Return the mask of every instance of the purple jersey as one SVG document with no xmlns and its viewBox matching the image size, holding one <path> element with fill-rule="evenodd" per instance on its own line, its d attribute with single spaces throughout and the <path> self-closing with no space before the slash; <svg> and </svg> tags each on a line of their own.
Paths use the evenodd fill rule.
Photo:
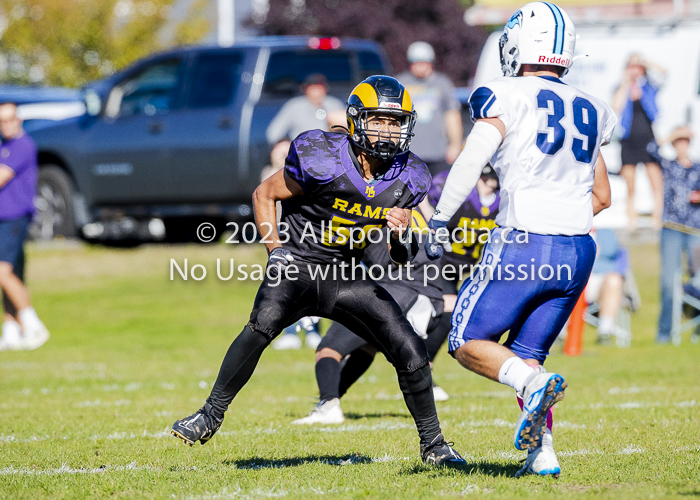
<svg viewBox="0 0 700 500">
<path fill-rule="evenodd" d="M 488 206 L 482 205 L 477 189 L 475 187 L 465 201 L 448 223 L 447 227 L 452 238 L 452 251 L 444 253 L 441 261 L 442 265 L 451 264 L 455 266 L 459 266 L 476 264 L 479 260 L 486 240 L 486 233 L 496 228 L 495 219 L 499 210 L 500 197 L 497 192 L 495 200 Z M 449 172 L 441 172 L 434 177 L 432 185 L 428 195 L 428 200 L 432 206 L 436 207 Z M 483 235 L 480 242 L 479 235 Z"/>
<path fill-rule="evenodd" d="M 390 162 L 385 163 L 371 182 L 365 181 L 359 169 L 359 163 L 353 152 L 346 134 L 313 130 L 301 134 L 292 142 L 285 166 L 285 173 L 302 187 L 304 194 L 282 202 L 282 227 L 283 232 L 288 231 L 290 239 L 282 245 L 303 260 L 325 263 L 355 260 L 359 264 L 367 244 L 367 236 L 370 232 L 382 230 L 386 225 L 386 216 L 392 207 L 413 208 L 424 198 L 430 186 L 431 178 L 425 165 L 419 158 L 409 152 L 398 155 Z M 371 235 L 372 242 L 379 238 Z"/>
<path fill-rule="evenodd" d="M 497 194 L 494 201 L 488 207 L 482 204 L 476 187 L 448 223 L 447 227 L 452 237 L 452 251 L 444 253 L 441 261 L 442 265 L 449 264 L 457 266 L 476 264 L 479 260 L 489 232 L 496 227 L 495 219 L 499 209 L 500 196 Z"/>
<path fill-rule="evenodd" d="M 8 167 L 14 172 L 14 176 L 0 189 L 0 220 L 14 220 L 34 213 L 33 201 L 36 194 L 36 190 L 38 175 L 37 150 L 34 141 L 24 132 L 20 137 L 3 141 L 0 147 L 0 165 Z"/>
</svg>

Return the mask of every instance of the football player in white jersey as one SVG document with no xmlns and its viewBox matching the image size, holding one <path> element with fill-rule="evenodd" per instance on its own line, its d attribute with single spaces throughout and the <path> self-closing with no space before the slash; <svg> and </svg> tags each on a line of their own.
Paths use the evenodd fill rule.
<svg viewBox="0 0 700 500">
<path fill-rule="evenodd" d="M 590 275 L 597 247 L 589 235 L 593 215 L 610 205 L 610 189 L 605 165 L 599 152 L 600 146 L 609 143 L 616 121 L 613 111 L 602 101 L 560 81 L 573 62 L 576 35 L 574 25 L 564 11 L 550 2 L 532 2 L 519 9 L 509 20 L 499 43 L 503 76 L 475 90 L 469 99 L 475 125 L 451 170 L 430 226 L 435 235 L 426 241 L 426 251 L 435 258 L 442 254 L 447 222 L 472 190 L 484 165 L 491 160 L 501 182 L 501 208 L 481 261 L 481 268 L 461 288 L 453 314 L 449 345 L 450 352 L 466 369 L 514 388 L 524 407 L 515 428 L 515 447 L 530 452 L 518 476 L 529 473 L 558 477 L 560 469 L 551 438 L 551 406 L 562 399 L 567 384 L 561 374 L 547 373 L 542 367 L 551 346 L 572 311 Z M 505 332 L 510 332 L 503 345 L 497 343 Z"/>
</svg>

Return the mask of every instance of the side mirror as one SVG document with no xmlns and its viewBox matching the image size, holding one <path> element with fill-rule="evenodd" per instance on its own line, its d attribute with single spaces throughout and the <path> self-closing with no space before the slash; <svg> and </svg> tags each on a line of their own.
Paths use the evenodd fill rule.
<svg viewBox="0 0 700 500">
<path fill-rule="evenodd" d="M 96 91 L 92 90 L 88 90 L 84 92 L 83 97 L 85 103 L 86 111 L 87 115 L 94 117 L 98 116 L 101 112 L 102 108 L 102 100 L 100 96 Z"/>
</svg>

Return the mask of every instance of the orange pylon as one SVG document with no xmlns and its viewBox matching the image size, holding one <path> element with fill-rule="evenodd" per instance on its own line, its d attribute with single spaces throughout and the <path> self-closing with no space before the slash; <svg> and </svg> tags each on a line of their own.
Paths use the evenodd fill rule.
<svg viewBox="0 0 700 500">
<path fill-rule="evenodd" d="M 567 329 L 567 336 L 563 351 L 565 355 L 572 356 L 579 356 L 582 352 L 584 329 L 584 315 L 587 305 L 585 299 L 585 290 L 584 290 L 578 300 L 569 319 L 569 323 Z"/>
</svg>

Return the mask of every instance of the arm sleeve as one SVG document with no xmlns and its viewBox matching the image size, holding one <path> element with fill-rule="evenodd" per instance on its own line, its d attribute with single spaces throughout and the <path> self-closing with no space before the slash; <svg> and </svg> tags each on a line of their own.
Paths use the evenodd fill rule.
<svg viewBox="0 0 700 500">
<path fill-rule="evenodd" d="M 450 220 L 475 187 L 483 168 L 495 154 L 503 140 L 501 133 L 494 125 L 478 120 L 469 136 L 462 151 L 453 165 L 445 183 L 443 191 L 432 219 L 446 222 Z"/>
</svg>

